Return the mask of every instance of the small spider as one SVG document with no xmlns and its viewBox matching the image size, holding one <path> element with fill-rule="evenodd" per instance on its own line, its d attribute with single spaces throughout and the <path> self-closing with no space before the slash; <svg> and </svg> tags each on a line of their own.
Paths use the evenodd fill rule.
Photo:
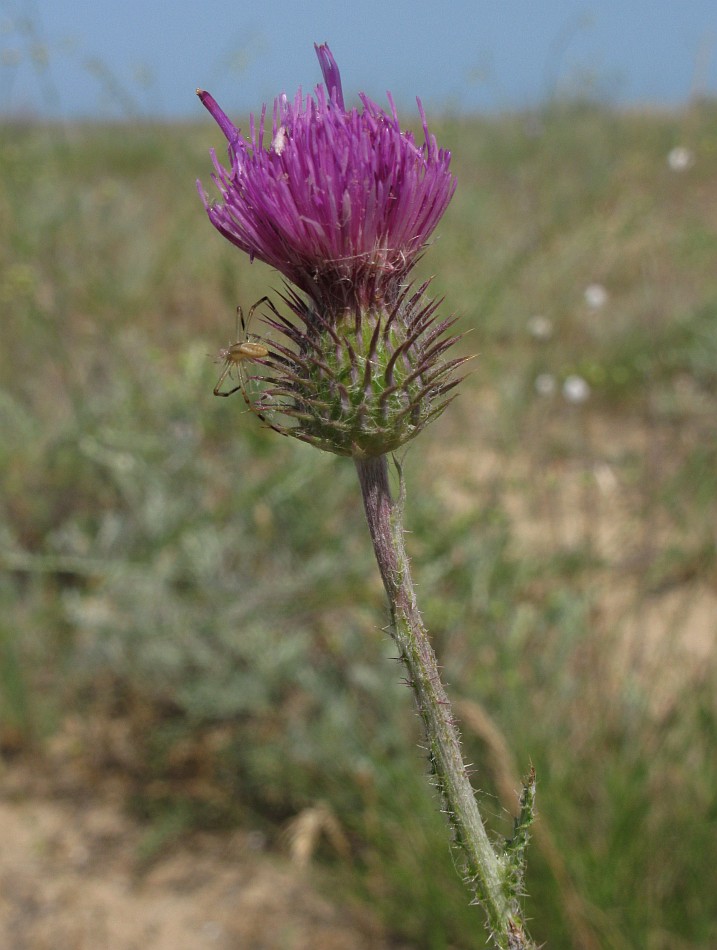
<svg viewBox="0 0 717 950">
<path fill-rule="evenodd" d="M 244 339 L 235 342 L 219 351 L 219 361 L 224 361 L 224 367 L 213 391 L 215 396 L 227 397 L 240 390 L 248 403 L 242 364 L 247 361 L 259 360 L 269 356 L 269 350 L 263 345 L 248 339 L 248 328 L 255 310 L 263 303 L 271 303 L 268 297 L 263 297 L 250 308 L 246 322 L 245 322 L 241 306 L 237 306 L 237 337 L 239 320 L 244 334 Z M 238 385 L 227 391 L 221 391 L 221 387 L 225 379 L 235 371 L 239 381 Z"/>
</svg>

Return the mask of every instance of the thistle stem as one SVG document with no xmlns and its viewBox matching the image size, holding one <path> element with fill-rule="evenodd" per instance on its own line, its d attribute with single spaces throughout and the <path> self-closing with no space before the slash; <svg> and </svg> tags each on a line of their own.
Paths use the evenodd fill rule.
<svg viewBox="0 0 717 950">
<path fill-rule="evenodd" d="M 389 601 L 391 617 L 391 634 L 400 652 L 425 730 L 432 771 L 442 795 L 446 811 L 466 861 L 467 881 L 474 891 L 476 900 L 483 905 L 494 944 L 502 950 L 530 950 L 535 946 L 525 932 L 518 902 L 510 892 L 505 858 L 497 854 L 489 840 L 461 754 L 460 739 L 445 691 L 440 679 L 437 661 L 418 609 L 403 538 L 402 510 L 403 482 L 398 503 L 391 498 L 386 455 L 367 459 L 355 459 L 367 519 L 377 561 Z"/>
</svg>

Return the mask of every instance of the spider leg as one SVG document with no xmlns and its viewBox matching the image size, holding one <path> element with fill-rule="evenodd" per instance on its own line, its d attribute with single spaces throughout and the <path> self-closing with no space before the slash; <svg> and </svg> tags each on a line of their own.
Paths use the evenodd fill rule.
<svg viewBox="0 0 717 950">
<path fill-rule="evenodd" d="M 266 302 L 271 308 L 273 306 L 271 301 L 269 297 L 265 295 L 253 304 L 250 309 L 248 315 L 246 322 L 246 329 L 248 332 L 248 328 L 251 321 L 254 313 L 257 308 Z"/>
<path fill-rule="evenodd" d="M 282 319 L 282 317 L 270 297 L 264 296 L 254 303 L 251 307 L 245 325 L 242 318 L 242 326 L 249 337 L 249 326 L 254 313 L 257 308 L 264 304 L 268 306 L 277 318 Z M 258 336 L 255 334 L 251 334 L 251 336 Z"/>
<path fill-rule="evenodd" d="M 232 365 L 231 361 L 227 360 L 220 376 L 214 388 L 213 393 L 216 396 L 227 396 L 231 394 L 230 392 L 222 392 L 221 393 L 220 388 L 226 377 L 231 373 Z M 230 391 L 235 393 L 236 389 Z"/>
<path fill-rule="evenodd" d="M 243 385 L 241 384 L 236 386 L 230 390 L 226 391 L 220 391 L 214 390 L 214 396 L 226 397 L 230 396 L 241 389 L 243 395 L 246 401 L 246 396 Z"/>
<path fill-rule="evenodd" d="M 264 296 L 254 303 L 250 309 L 247 321 L 247 328 L 255 310 L 263 304 L 267 304 L 276 317 L 281 319 L 281 315 L 270 297 Z"/>
<path fill-rule="evenodd" d="M 241 390 L 243 398 L 250 410 L 261 417 L 249 398 L 246 391 L 246 381 L 241 364 L 228 359 L 213 392 L 215 396 L 228 397 Z M 227 376 L 231 376 L 232 370 L 236 368 L 239 384 L 226 391 L 221 391 L 220 387 Z"/>
<path fill-rule="evenodd" d="M 217 395 L 228 396 L 240 389 L 244 400 L 249 410 L 258 417 L 265 426 L 281 435 L 287 435 L 287 432 L 273 424 L 248 396 L 247 389 L 247 384 L 242 365 L 237 364 L 237 374 L 240 380 L 240 384 L 228 392 L 224 393 L 217 393 Z"/>
</svg>

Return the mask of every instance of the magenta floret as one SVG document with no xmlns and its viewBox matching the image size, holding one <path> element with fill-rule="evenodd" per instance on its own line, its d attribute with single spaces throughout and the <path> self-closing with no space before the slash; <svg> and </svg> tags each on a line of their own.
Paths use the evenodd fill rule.
<svg viewBox="0 0 717 950">
<path fill-rule="evenodd" d="M 389 98 L 390 114 L 364 95 L 359 96 L 363 108 L 345 110 L 339 70 L 327 45 L 316 47 L 327 91 L 319 84 L 313 96 L 278 97 L 274 102 L 271 141 L 266 141 L 266 107 L 257 123 L 252 119 L 246 141 L 208 93 L 198 93 L 227 139 L 231 169 L 225 169 L 212 152 L 216 172 L 212 177 L 222 199 L 212 203 L 199 186 L 210 220 L 225 237 L 248 254 L 273 266 L 324 309 L 345 305 L 369 306 L 377 298 L 394 297 L 450 202 L 456 183 L 449 170 L 450 152 L 440 149 L 428 129 L 420 100 L 418 105 L 425 136 L 420 146 L 411 133 L 401 130 L 393 99 Z M 343 288 L 337 300 L 337 287 Z"/>
</svg>

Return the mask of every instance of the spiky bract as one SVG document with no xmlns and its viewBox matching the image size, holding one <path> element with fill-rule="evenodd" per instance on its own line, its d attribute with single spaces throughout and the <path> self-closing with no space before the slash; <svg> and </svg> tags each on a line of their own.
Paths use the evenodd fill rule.
<svg viewBox="0 0 717 950">
<path fill-rule="evenodd" d="M 454 319 L 438 320 L 434 314 L 440 302 L 425 302 L 426 283 L 413 292 L 408 287 L 391 308 L 355 312 L 339 323 L 326 320 L 294 292 L 282 298 L 298 320 L 290 321 L 276 311 L 266 322 L 276 334 L 281 333 L 287 342 L 274 342 L 270 357 L 262 363 L 272 369 L 272 375 L 260 377 L 265 386 L 255 405 L 274 429 L 337 454 L 365 458 L 391 452 L 418 434 L 450 402 L 449 392 L 459 383 L 452 373 L 465 359 L 443 360 L 443 355 L 457 337 L 443 335 L 454 323 Z"/>
</svg>

